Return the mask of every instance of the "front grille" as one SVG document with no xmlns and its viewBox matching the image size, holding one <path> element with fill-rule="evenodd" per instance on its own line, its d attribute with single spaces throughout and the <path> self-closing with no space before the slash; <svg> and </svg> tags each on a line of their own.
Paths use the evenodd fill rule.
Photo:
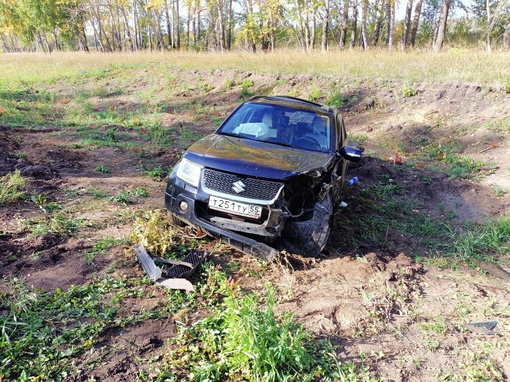
<svg viewBox="0 0 510 382">
<path fill-rule="evenodd" d="M 251 178 L 242 178 L 234 174 L 230 174 L 208 169 L 204 169 L 204 188 L 225 194 L 238 196 L 244 198 L 271 201 L 275 199 L 282 186 L 281 183 Z M 244 191 L 239 193 L 235 192 L 233 188 L 235 182 L 239 181 L 240 179 L 245 186 Z"/>
</svg>

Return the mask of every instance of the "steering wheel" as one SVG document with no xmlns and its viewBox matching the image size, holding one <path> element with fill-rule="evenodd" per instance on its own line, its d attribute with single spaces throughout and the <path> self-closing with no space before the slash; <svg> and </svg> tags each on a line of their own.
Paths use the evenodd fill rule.
<svg viewBox="0 0 510 382">
<path fill-rule="evenodd" d="M 319 151 L 321 150 L 321 146 L 318 141 L 315 138 L 307 136 L 299 138 L 294 142 L 295 146 L 306 149 L 314 150 L 315 151 Z"/>
</svg>

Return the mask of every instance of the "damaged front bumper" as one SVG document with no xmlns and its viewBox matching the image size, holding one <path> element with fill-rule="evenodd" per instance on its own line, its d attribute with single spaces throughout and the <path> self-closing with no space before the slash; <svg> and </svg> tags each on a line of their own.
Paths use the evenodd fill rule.
<svg viewBox="0 0 510 382">
<path fill-rule="evenodd" d="M 191 196 L 184 193 L 179 193 L 174 197 L 168 189 L 165 195 L 165 203 L 168 210 L 177 218 L 188 224 L 196 227 L 210 235 L 217 238 L 222 242 L 244 253 L 254 256 L 263 260 L 270 260 L 277 257 L 279 251 L 268 245 L 246 236 L 221 227 L 197 216 L 196 213 L 195 199 Z"/>
</svg>

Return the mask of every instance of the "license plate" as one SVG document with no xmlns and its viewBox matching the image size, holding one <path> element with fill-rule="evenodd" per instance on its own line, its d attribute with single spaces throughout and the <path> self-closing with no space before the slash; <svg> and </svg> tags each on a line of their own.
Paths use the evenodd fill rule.
<svg viewBox="0 0 510 382">
<path fill-rule="evenodd" d="M 214 196 L 210 196 L 209 201 L 209 208 L 216 210 L 229 212 L 233 214 L 254 218 L 260 218 L 262 211 L 262 206 L 247 204 L 220 198 Z"/>
</svg>

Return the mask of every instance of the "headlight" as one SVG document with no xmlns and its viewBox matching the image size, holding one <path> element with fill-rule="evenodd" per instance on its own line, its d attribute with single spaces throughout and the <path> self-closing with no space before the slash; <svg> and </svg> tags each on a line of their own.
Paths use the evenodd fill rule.
<svg viewBox="0 0 510 382">
<path fill-rule="evenodd" d="M 190 184 L 196 188 L 198 188 L 201 172 L 202 166 L 199 165 L 186 159 L 182 159 L 178 166 L 177 173 L 176 171 L 176 176 L 181 179 Z"/>
</svg>

